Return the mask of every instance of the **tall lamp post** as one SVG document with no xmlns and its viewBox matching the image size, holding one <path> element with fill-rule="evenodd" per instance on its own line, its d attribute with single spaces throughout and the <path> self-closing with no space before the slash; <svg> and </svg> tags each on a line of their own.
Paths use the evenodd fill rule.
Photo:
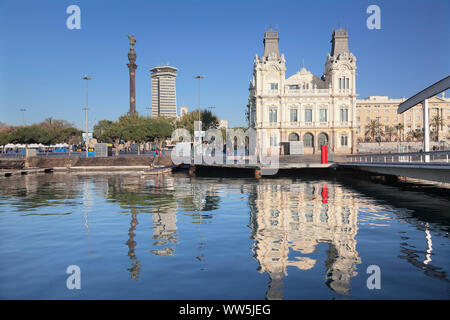
<svg viewBox="0 0 450 320">
<path fill-rule="evenodd" d="M 88 158 L 89 140 L 88 120 L 88 81 L 92 79 L 91 77 L 85 76 L 81 79 L 86 80 L 86 100 L 85 117 L 86 135 L 86 158 Z"/>
<path fill-rule="evenodd" d="M 200 114 L 200 80 L 204 78 L 204 76 L 201 76 L 199 75 L 194 78 L 197 79 L 198 79 L 198 119 L 199 123 L 201 121 Z"/>
<path fill-rule="evenodd" d="M 21 108 L 20 110 L 22 114 L 22 123 L 24 127 L 26 123 L 25 122 L 24 112 L 27 110 L 25 108 Z"/>
</svg>

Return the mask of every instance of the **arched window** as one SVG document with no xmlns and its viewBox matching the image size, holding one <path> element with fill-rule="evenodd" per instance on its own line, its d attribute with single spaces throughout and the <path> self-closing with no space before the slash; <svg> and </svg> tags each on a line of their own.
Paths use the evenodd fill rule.
<svg viewBox="0 0 450 320">
<path fill-rule="evenodd" d="M 322 132 L 322 133 L 319 134 L 318 138 L 318 142 L 319 146 L 326 145 L 328 145 L 328 136 L 327 134 Z"/>
<path fill-rule="evenodd" d="M 341 135 L 341 146 L 348 146 L 348 136 L 346 135 Z"/>
<path fill-rule="evenodd" d="M 289 136 L 289 141 L 299 141 L 299 135 L 295 133 L 291 133 Z"/>
<path fill-rule="evenodd" d="M 304 147 L 314 147 L 314 136 L 310 133 L 305 133 L 304 137 L 303 138 L 304 143 Z"/>
</svg>

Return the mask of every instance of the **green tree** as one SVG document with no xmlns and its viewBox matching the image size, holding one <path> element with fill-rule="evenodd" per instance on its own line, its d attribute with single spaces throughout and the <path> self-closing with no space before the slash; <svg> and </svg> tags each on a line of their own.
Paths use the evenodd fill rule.
<svg viewBox="0 0 450 320">
<path fill-rule="evenodd" d="M 47 131 L 49 138 L 48 143 L 51 144 L 61 143 L 63 142 L 65 137 L 64 138 L 63 132 L 64 130 L 69 128 L 73 128 L 74 126 L 73 124 L 65 120 L 55 120 L 50 117 L 39 123 L 34 126 L 38 126 L 46 131 Z"/>
<path fill-rule="evenodd" d="M 414 139 L 418 140 L 418 141 L 422 140 L 423 134 L 422 129 L 418 128 L 413 131 L 413 135 Z"/>
<path fill-rule="evenodd" d="M 381 136 L 383 133 L 381 125 L 379 121 L 377 120 L 370 120 L 370 121 L 367 126 L 367 129 L 365 133 L 366 136 L 370 136 L 372 141 L 375 141 L 375 136 Z"/>
<path fill-rule="evenodd" d="M 170 119 L 162 117 L 158 117 L 156 118 L 152 118 L 150 122 L 150 138 L 161 147 L 164 140 L 170 137 L 171 137 L 173 130 L 174 129 Z"/>
<path fill-rule="evenodd" d="M 401 123 L 397 123 L 399 124 L 395 125 L 395 129 L 397 130 L 397 136 L 399 140 L 399 141 L 403 141 L 403 137 L 404 125 Z"/>
<path fill-rule="evenodd" d="M 69 127 L 61 131 L 61 136 L 64 142 L 69 144 L 69 158 L 71 154 L 71 145 L 78 144 L 79 144 L 83 141 L 82 138 L 82 131 L 77 129 L 73 127 Z"/>
<path fill-rule="evenodd" d="M 11 142 L 10 134 L 8 133 L 0 133 L 0 146 L 3 146 Z"/>
<path fill-rule="evenodd" d="M 129 141 L 133 142 L 137 142 L 138 146 L 138 155 L 140 155 L 140 145 L 148 141 L 151 135 L 151 119 L 147 117 L 143 117 L 136 114 L 128 114 L 120 117 L 119 122 L 122 127 L 122 131 L 123 139 Z"/>
<path fill-rule="evenodd" d="M 27 144 L 36 143 L 49 144 L 51 141 L 51 136 L 48 131 L 41 126 L 37 125 L 28 126 L 20 127 L 12 132 L 10 135 L 10 142 L 15 143 L 22 143 Z"/>
<path fill-rule="evenodd" d="M 421 140 L 423 135 L 422 130 L 423 129 L 418 128 L 417 129 L 408 131 L 407 135 L 407 139 L 411 141 L 417 141 Z"/>
<path fill-rule="evenodd" d="M 122 139 L 123 135 L 123 128 L 119 122 L 113 122 L 105 131 L 103 134 L 104 142 L 108 142 L 113 143 L 113 144 L 115 148 L 115 156 L 119 156 L 119 150 L 120 140 Z"/>
<path fill-rule="evenodd" d="M 105 136 L 105 133 L 110 126 L 111 126 L 113 122 L 109 120 L 100 120 L 94 127 L 93 133 L 93 137 L 97 139 L 98 142 L 108 142 L 108 137 Z"/>
<path fill-rule="evenodd" d="M 439 128 L 443 128 L 444 124 L 443 118 L 438 114 L 436 114 L 432 119 L 430 123 L 430 125 L 433 129 L 434 127 L 433 134 L 434 139 L 437 143 L 439 140 Z"/>
<path fill-rule="evenodd" d="M 395 128 L 391 126 L 387 126 L 384 133 L 390 143 L 392 140 L 392 138 L 395 133 Z"/>
<path fill-rule="evenodd" d="M 185 115 L 179 119 L 176 123 L 176 128 L 184 128 L 188 130 L 193 137 L 194 131 L 194 121 L 198 121 L 198 110 L 190 112 Z M 218 128 L 219 122 L 218 117 L 208 110 L 201 110 L 200 115 L 200 119 L 202 122 L 202 130 L 205 131 L 214 128 Z"/>
</svg>

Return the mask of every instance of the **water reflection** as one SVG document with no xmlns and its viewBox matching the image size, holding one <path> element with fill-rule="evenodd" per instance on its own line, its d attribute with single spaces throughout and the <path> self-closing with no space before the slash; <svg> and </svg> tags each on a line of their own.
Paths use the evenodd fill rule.
<svg viewBox="0 0 450 320">
<path fill-rule="evenodd" d="M 265 295 L 266 299 L 284 299 L 290 274 L 307 274 L 307 271 L 322 272 L 317 279 L 321 287 L 338 295 L 347 296 L 352 292 L 351 281 L 358 275 L 357 269 L 365 255 L 357 250 L 357 235 L 361 238 L 361 228 L 389 229 L 394 221 L 399 221 L 411 228 L 406 231 L 391 233 L 390 238 L 395 245 L 393 253 L 386 260 L 404 261 L 413 266 L 416 272 L 449 283 L 442 257 L 436 259 L 439 249 L 433 242 L 440 238 L 448 238 L 448 222 L 424 215 L 430 211 L 450 212 L 450 202 L 421 195 L 420 201 L 416 200 L 417 194 L 400 193 L 395 189 L 368 184 L 356 187 L 335 181 L 311 179 L 240 179 L 192 178 L 182 175 L 150 177 L 133 174 L 95 176 L 91 174 L 55 174 L 36 177 L 28 176 L 11 179 L 14 183 L 0 185 L 0 212 L 19 212 L 23 219 L 33 219 L 29 215 L 59 216 L 62 220 L 67 218 L 78 219 L 85 224 L 80 233 L 88 238 L 90 254 L 92 258 L 101 222 L 95 215 L 106 206 L 111 206 L 105 217 L 119 216 L 120 225 L 111 224 L 113 231 L 120 230 L 120 259 L 127 262 L 126 275 L 139 282 L 147 277 L 141 276 L 159 261 L 169 262 L 167 273 L 172 271 L 170 263 L 189 251 L 189 259 L 195 261 L 196 271 L 213 269 L 222 263 L 208 256 L 208 252 L 220 252 L 226 244 L 209 231 L 217 226 L 219 231 L 230 226 L 226 218 L 216 219 L 218 214 L 228 215 L 228 205 L 247 219 L 248 212 L 250 237 L 254 244 L 249 253 L 247 243 L 236 249 L 248 252 L 248 260 L 257 261 L 259 273 L 267 275 L 268 279 Z M 192 232 L 194 236 L 182 237 L 184 232 Z M 101 243 L 97 242 L 97 252 L 102 252 Z M 235 217 L 232 223 L 243 222 Z M 234 261 L 239 264 L 249 261 Z"/>
<path fill-rule="evenodd" d="M 270 278 L 269 288 L 266 295 L 266 299 L 283 299 L 283 279 L 287 274 L 287 267 L 292 266 L 302 270 L 308 270 L 314 267 L 318 261 L 310 255 L 318 250 L 318 244 L 328 244 L 327 257 L 325 264 L 327 271 L 325 277 L 327 286 L 332 290 L 340 294 L 347 295 L 350 289 L 350 278 L 356 275 L 355 269 L 357 264 L 361 262 L 356 247 L 357 220 L 356 199 L 341 187 L 337 185 L 329 186 L 325 183 L 315 183 L 311 182 L 290 184 L 289 180 L 277 181 L 271 180 L 252 186 L 250 195 L 251 223 L 252 235 L 256 242 L 254 254 L 260 266 L 258 271 L 267 273 Z"/>
<path fill-rule="evenodd" d="M 135 253 L 135 248 L 137 244 L 137 242 L 133 239 L 136 235 L 135 231 L 136 227 L 139 223 L 137 219 L 137 215 L 136 213 L 132 213 L 131 215 L 131 219 L 129 231 L 128 233 L 129 237 L 126 243 L 129 249 L 128 254 L 130 258 L 132 264 L 130 268 L 126 269 L 130 272 L 130 277 L 135 280 L 138 280 L 141 267 L 141 265 L 138 260 Z"/>
</svg>

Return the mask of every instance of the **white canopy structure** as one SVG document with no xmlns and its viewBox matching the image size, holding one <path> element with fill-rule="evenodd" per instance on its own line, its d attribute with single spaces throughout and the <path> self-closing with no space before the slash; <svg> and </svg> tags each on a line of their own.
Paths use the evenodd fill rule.
<svg viewBox="0 0 450 320">
<path fill-rule="evenodd" d="M 424 152 L 429 152 L 429 124 L 428 103 L 427 99 L 436 95 L 441 92 L 446 90 L 450 88 L 450 76 L 447 76 L 439 81 L 417 93 L 399 105 L 396 113 L 400 114 L 421 103 L 423 104 L 423 126 L 424 134 L 423 138 L 424 148 Z M 429 160 L 429 156 L 424 156 L 427 162 Z"/>
</svg>

